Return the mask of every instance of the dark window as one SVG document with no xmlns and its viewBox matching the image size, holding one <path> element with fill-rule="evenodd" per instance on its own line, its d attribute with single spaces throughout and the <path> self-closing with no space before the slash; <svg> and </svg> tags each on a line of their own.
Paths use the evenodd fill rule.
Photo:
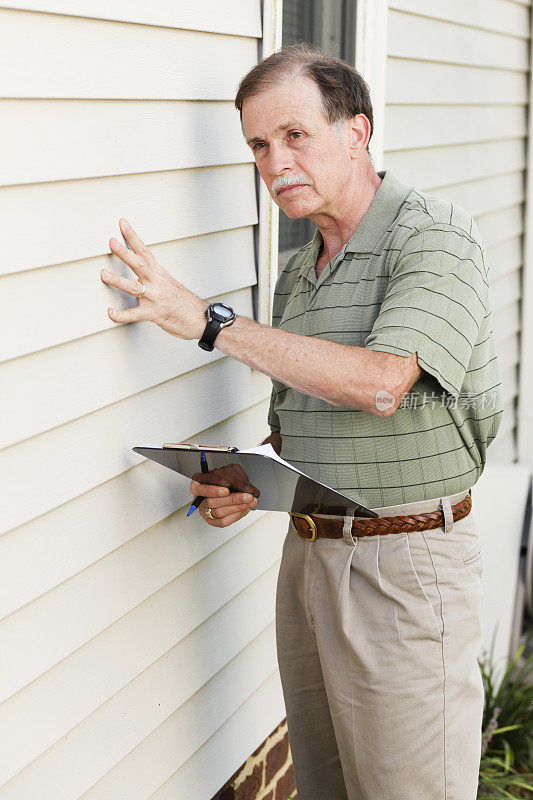
<svg viewBox="0 0 533 800">
<path fill-rule="evenodd" d="M 282 44 L 292 44 L 302 40 L 319 46 L 326 54 L 339 57 L 351 64 L 355 65 L 355 0 L 284 0 L 283 5 L 282 32 Z M 314 222 L 307 219 L 289 219 L 280 208 L 279 215 L 279 269 L 281 270 L 290 256 L 312 238 L 315 228 Z"/>
</svg>

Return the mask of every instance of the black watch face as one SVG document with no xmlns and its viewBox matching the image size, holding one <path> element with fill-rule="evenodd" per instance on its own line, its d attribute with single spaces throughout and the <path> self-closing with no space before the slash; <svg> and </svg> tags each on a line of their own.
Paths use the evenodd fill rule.
<svg viewBox="0 0 533 800">
<path fill-rule="evenodd" d="M 217 303 L 212 305 L 211 311 L 211 315 L 223 322 L 233 318 L 234 314 L 233 310 L 223 304 Z"/>
</svg>

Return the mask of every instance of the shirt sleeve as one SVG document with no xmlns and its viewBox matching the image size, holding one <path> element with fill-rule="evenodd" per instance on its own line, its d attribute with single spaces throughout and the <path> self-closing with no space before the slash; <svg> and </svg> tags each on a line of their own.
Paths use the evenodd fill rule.
<svg viewBox="0 0 533 800">
<path fill-rule="evenodd" d="M 393 269 L 379 313 L 363 346 L 376 350 L 407 356 L 416 351 L 419 365 L 434 377 L 446 391 L 455 396 L 459 395 L 478 334 L 489 307 L 489 283 L 483 248 L 475 239 L 459 227 L 443 224 L 435 224 L 412 234 L 405 244 Z"/>
<path fill-rule="evenodd" d="M 268 422 L 271 432 L 280 431 L 281 429 L 280 424 L 279 417 L 274 408 L 274 401 L 276 394 L 274 386 L 273 386 L 271 394 L 270 403 L 268 414 Z"/>
</svg>

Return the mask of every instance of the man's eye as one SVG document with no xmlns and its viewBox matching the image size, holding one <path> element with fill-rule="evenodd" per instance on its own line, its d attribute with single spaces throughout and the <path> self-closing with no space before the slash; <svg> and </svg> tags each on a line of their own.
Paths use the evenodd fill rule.
<svg viewBox="0 0 533 800">
<path fill-rule="evenodd" d="M 293 136 L 299 137 L 303 135 L 301 132 L 296 131 L 292 131 L 290 135 Z"/>
<path fill-rule="evenodd" d="M 264 143 L 258 143 L 254 144 L 253 148 L 252 148 L 254 152 L 257 151 L 258 148 L 262 148 L 264 145 Z"/>
</svg>

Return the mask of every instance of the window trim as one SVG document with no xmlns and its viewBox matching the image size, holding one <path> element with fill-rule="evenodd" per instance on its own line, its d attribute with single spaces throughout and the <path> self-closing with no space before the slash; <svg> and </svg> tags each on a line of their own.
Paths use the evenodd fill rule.
<svg viewBox="0 0 533 800">
<path fill-rule="evenodd" d="M 278 256 L 277 249 L 278 243 L 279 209 L 272 199 L 264 183 L 257 172 L 256 176 L 258 191 L 258 220 L 256 246 L 257 250 L 257 303 L 255 311 L 255 318 L 260 324 L 271 325 L 273 297 L 278 270 Z M 282 36 L 282 0 L 264 0 L 263 13 L 263 35 L 258 47 L 258 60 L 263 59 L 280 48 Z"/>
<path fill-rule="evenodd" d="M 533 220 L 533 116 L 530 112 L 527 133 L 527 154 L 526 199 L 524 213 L 524 229 L 522 279 L 522 290 L 520 299 L 521 313 L 519 334 L 520 342 L 518 384 L 516 444 L 518 462 L 533 466 L 533 457 L 530 444 L 533 440 L 533 410 L 529 399 L 533 392 L 533 374 L 526 367 L 533 357 L 533 328 L 530 322 L 533 311 L 533 234 L 532 230 Z M 530 80 L 528 104 L 531 110 L 533 101 L 533 81 Z M 530 41 L 530 58 L 533 57 L 533 36 Z M 511 408 L 508 413 L 514 413 Z"/>
<path fill-rule="evenodd" d="M 387 36 L 388 0 L 356 0 L 355 61 L 356 69 L 362 74 L 370 89 L 373 109 L 374 127 L 372 138 L 369 147 L 375 171 L 383 170 L 384 152 L 385 90 L 387 55 Z"/>
</svg>

